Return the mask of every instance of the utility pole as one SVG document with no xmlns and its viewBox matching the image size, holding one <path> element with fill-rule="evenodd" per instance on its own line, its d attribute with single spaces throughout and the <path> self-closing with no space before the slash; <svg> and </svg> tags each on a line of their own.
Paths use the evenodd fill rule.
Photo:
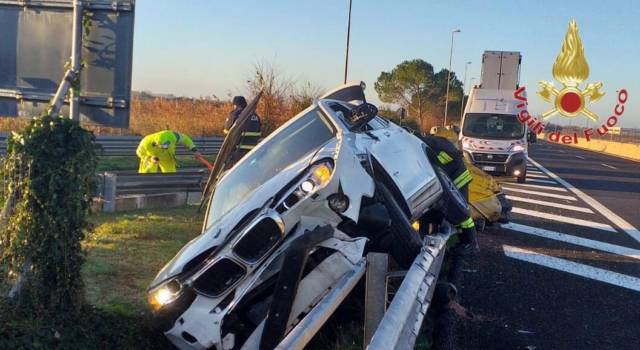
<svg viewBox="0 0 640 350">
<path fill-rule="evenodd" d="M 456 29 L 452 31 L 451 36 L 450 54 L 449 59 L 449 66 L 447 80 L 447 84 L 445 102 L 445 107 L 444 122 L 443 126 L 446 126 L 447 123 L 448 107 L 449 90 L 450 86 L 450 80 L 452 65 L 452 58 L 453 46 L 454 34 L 462 31 L 460 29 Z"/>
<path fill-rule="evenodd" d="M 462 120 L 464 109 L 464 105 L 465 91 L 467 88 L 466 82 L 468 66 L 473 62 L 469 61 L 465 63 L 465 69 L 463 81 L 462 95 L 461 100 L 460 120 L 461 122 Z"/>
<path fill-rule="evenodd" d="M 79 82 L 79 75 L 81 67 L 81 57 L 82 35 L 83 25 L 82 21 L 83 15 L 83 7 L 82 0 L 74 0 L 73 5 L 73 19 L 72 32 L 73 30 L 72 39 L 71 69 L 76 73 L 76 78 Z M 71 86 L 70 101 L 70 118 L 75 121 L 80 121 L 79 108 L 79 104 L 80 86 L 75 87 Z"/>
<path fill-rule="evenodd" d="M 349 50 L 350 36 L 351 18 L 352 0 L 349 0 L 348 22 L 347 34 L 346 49 L 345 65 L 344 70 L 344 79 L 343 83 L 346 84 L 347 80 L 348 70 Z"/>
</svg>

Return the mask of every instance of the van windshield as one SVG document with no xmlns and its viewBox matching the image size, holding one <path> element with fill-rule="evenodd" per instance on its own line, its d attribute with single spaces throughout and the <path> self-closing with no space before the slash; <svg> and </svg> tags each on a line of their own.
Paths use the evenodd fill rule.
<svg viewBox="0 0 640 350">
<path fill-rule="evenodd" d="M 518 120 L 516 115 L 495 114 L 483 113 L 470 113 L 465 115 L 465 118 L 462 132 L 464 136 L 476 138 L 493 139 L 519 139 L 524 137 L 525 129 L 525 125 Z"/>
</svg>

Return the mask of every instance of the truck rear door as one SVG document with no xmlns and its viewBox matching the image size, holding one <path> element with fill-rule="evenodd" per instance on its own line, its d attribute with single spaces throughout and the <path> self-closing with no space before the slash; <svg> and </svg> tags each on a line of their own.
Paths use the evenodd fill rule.
<svg viewBox="0 0 640 350">
<path fill-rule="evenodd" d="M 482 67 L 481 84 L 481 89 L 512 90 L 516 90 L 519 80 L 521 57 L 520 52 L 492 51 L 485 51 L 483 55 Z"/>
</svg>

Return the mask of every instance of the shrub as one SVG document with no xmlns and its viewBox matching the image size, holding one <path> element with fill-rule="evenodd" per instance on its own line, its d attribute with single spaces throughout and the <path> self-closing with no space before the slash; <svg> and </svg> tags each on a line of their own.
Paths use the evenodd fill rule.
<svg viewBox="0 0 640 350">
<path fill-rule="evenodd" d="M 84 293 L 80 271 L 83 260 L 80 243 L 89 225 L 86 219 L 91 205 L 91 192 L 97 161 L 94 135 L 68 118 L 45 116 L 31 120 L 22 133 L 14 133 L 8 141 L 8 155 L 2 160 L 1 174 L 5 184 L 5 196 L 14 200 L 13 210 L 7 210 L 8 224 L 0 230 L 0 240 L 3 249 L 0 256 L 9 267 L 9 278 L 20 286 L 16 299 L 19 306 L 44 318 L 72 318 L 80 313 L 84 298 Z"/>
</svg>

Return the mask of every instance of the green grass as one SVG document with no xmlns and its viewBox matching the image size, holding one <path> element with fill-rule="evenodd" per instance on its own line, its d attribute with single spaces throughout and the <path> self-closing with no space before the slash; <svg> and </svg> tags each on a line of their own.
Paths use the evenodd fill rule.
<svg viewBox="0 0 640 350">
<path fill-rule="evenodd" d="M 146 288 L 164 264 L 170 260 L 185 244 L 199 233 L 202 225 L 202 217 L 196 211 L 195 206 L 186 208 L 135 212 L 116 215 L 100 215 L 94 218 L 96 225 L 94 232 L 88 236 L 83 245 L 87 253 L 86 261 L 83 270 L 83 277 L 86 286 L 87 298 L 91 304 L 107 310 L 127 310 L 133 312 L 139 312 L 146 309 Z"/>
<path fill-rule="evenodd" d="M 98 171 L 132 170 L 137 170 L 139 166 L 139 159 L 135 156 L 104 156 L 99 158 Z M 178 168 L 185 168 L 194 167 L 205 168 L 202 163 L 190 156 L 177 156 L 178 164 Z M 213 164 L 214 159 L 208 155 L 207 160 Z"/>
<path fill-rule="evenodd" d="M 52 348 L 69 349 L 154 349 L 171 348 L 162 334 L 153 328 L 152 318 L 146 302 L 146 289 L 157 273 L 185 244 L 200 232 L 202 219 L 194 206 L 175 209 L 158 209 L 108 215 L 100 214 L 90 219 L 95 225 L 94 231 L 88 235 L 83 243 L 86 259 L 82 272 L 88 304 L 81 323 L 55 330 L 25 312 L 13 308 L 10 303 L 0 298 L 0 349 L 48 349 Z M 9 287 L 0 279 L 0 291 L 4 296 Z M 0 266 L 2 277 L 6 276 L 4 267 Z M 60 337 L 56 338 L 56 331 Z"/>
</svg>

